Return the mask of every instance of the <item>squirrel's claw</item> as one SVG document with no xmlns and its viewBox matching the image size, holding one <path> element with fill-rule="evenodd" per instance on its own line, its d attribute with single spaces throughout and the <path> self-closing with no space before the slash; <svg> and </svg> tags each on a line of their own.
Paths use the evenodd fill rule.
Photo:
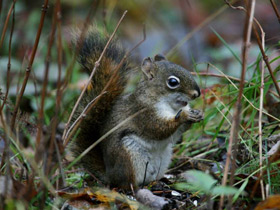
<svg viewBox="0 0 280 210">
<path fill-rule="evenodd" d="M 182 111 L 182 110 L 183 109 L 179 110 L 175 117 L 175 120 L 178 120 Z"/>
</svg>

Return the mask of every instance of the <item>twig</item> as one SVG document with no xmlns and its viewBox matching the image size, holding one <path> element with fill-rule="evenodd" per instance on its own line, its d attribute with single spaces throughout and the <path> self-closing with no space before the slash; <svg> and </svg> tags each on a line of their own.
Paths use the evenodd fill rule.
<svg viewBox="0 0 280 210">
<path fill-rule="evenodd" d="M 0 168 L 1 170 L 6 163 L 7 159 L 6 155 L 7 156 L 9 154 L 8 151 L 9 139 L 7 134 L 9 134 L 5 131 L 7 131 L 6 126 L 6 125 L 5 121 L 3 117 L 3 113 L 1 111 L 0 113 L 0 118 L 2 126 L 2 127 L 4 131 L 3 140 L 4 138 L 5 145 L 4 149 L 2 153 L 1 160 Z M 1 174 L 3 173 L 0 174 L 2 175 L 5 173 Z"/>
<path fill-rule="evenodd" d="M 55 15 L 57 26 L 57 37 L 58 65 L 58 69 L 57 88 L 56 103 L 55 112 L 55 116 L 53 117 L 53 121 L 51 139 L 51 148 L 52 148 L 54 143 L 56 151 L 56 152 L 59 164 L 59 171 L 61 175 L 62 181 L 62 186 L 59 187 L 64 187 L 66 184 L 66 180 L 64 172 L 62 165 L 62 161 L 60 153 L 55 136 L 56 136 L 56 130 L 58 122 L 59 110 L 62 97 L 62 91 L 61 87 L 62 83 L 61 81 L 62 63 L 62 57 L 63 53 L 62 44 L 61 21 L 61 15 L 62 17 L 61 10 L 61 5 L 60 0 L 56 0 L 56 6 Z M 49 164 L 51 163 L 52 155 L 50 155 L 49 158 Z M 47 167 L 49 167 L 48 164 Z"/>
<path fill-rule="evenodd" d="M 14 0 L 12 4 L 10 10 L 9 8 L 8 14 L 6 18 L 5 23 L 3 29 L 3 31 L 1 37 L 0 46 L 0 50 L 2 47 L 2 46 L 5 36 L 9 21 L 10 16 L 13 10 L 14 10 L 14 5 L 15 7 L 16 0 Z"/>
<path fill-rule="evenodd" d="M 209 72 L 189 72 L 193 75 L 198 76 L 196 75 L 203 76 L 210 76 L 214 77 L 223 78 L 229 79 L 237 82 L 240 82 L 240 79 L 235 77 L 224 74 L 217 74 Z M 275 96 L 275 97 L 279 98 L 279 95 L 275 92 L 272 90 L 268 90 L 268 92 L 269 92 Z M 252 82 L 249 82 L 246 80 L 243 82 L 248 83 L 251 85 L 256 85 L 256 84 Z M 206 64 L 209 65 L 213 66 L 213 64 L 209 63 Z"/>
<path fill-rule="evenodd" d="M 44 106 L 47 88 L 49 71 L 49 67 L 51 59 L 51 51 L 54 40 L 55 35 L 56 25 L 55 11 L 54 10 L 54 15 L 53 17 L 50 35 L 48 43 L 48 48 L 46 57 L 45 61 L 45 65 L 44 78 L 43 85 L 41 93 L 41 102 L 39 110 L 38 119 L 38 129 L 36 137 L 36 146 L 38 149 L 38 145 L 39 146 L 42 133 L 43 122 L 44 114 Z"/>
<path fill-rule="evenodd" d="M 2 106 L 1 104 L 0 112 L 2 112 L 3 109 L 7 99 L 9 91 L 10 85 L 10 77 L 11 61 L 11 54 L 12 50 L 11 47 L 13 34 L 15 21 L 15 4 L 16 0 L 14 0 L 13 13 L 11 29 L 10 33 L 9 44 L 9 54 L 8 59 L 7 70 L 6 87 L 6 92 L 4 98 Z"/>
<path fill-rule="evenodd" d="M 106 92 L 100 94 L 99 95 L 89 102 L 82 112 L 79 116 L 73 123 L 69 129 L 68 129 L 66 133 L 66 137 L 70 135 L 69 134 L 73 129 L 82 119 L 86 117 L 86 114 L 93 103 L 100 97 L 104 94 L 106 94 Z M 68 141 L 65 141 L 64 143 L 65 147 L 68 143 Z"/>
<path fill-rule="evenodd" d="M 16 149 L 22 157 L 24 161 L 24 164 L 28 165 L 30 164 L 32 168 L 39 176 L 44 184 L 47 186 L 50 193 L 55 196 L 56 194 L 54 189 L 48 178 L 46 177 L 42 171 L 38 166 L 38 164 L 34 161 L 35 160 L 22 152 L 21 147 L 22 146 L 19 141 L 15 141 L 13 140 L 17 138 L 16 137 L 8 125 L 7 126 L 4 120 L 3 121 L 3 116 L 1 112 L 0 113 L 0 119 L 3 126 L 4 132 L 4 133 L 8 133 L 11 140 L 11 143 L 13 143 Z"/>
<path fill-rule="evenodd" d="M 54 143 L 57 156 L 59 168 L 59 170 L 62 180 L 62 187 L 65 187 L 66 185 L 66 180 L 65 175 L 62 164 L 62 160 L 59 149 L 58 145 L 56 140 L 54 140 Z M 59 187 L 61 187 L 60 185 Z"/>
<path fill-rule="evenodd" d="M 244 27 L 243 47 L 242 54 L 242 69 L 240 85 L 238 97 L 236 102 L 234 115 L 230 134 L 229 143 L 227 153 L 227 157 L 223 176 L 222 185 L 225 186 L 227 182 L 228 175 L 230 163 L 231 163 L 231 168 L 230 185 L 232 185 L 234 181 L 235 165 L 235 161 L 237 144 L 237 140 L 239 127 L 241 108 L 241 104 L 244 86 L 245 75 L 247 66 L 248 48 L 249 48 L 252 29 L 253 20 L 255 8 L 255 0 L 249 0 L 248 7 L 249 7 L 249 11 L 246 15 L 246 21 Z M 224 204 L 224 196 L 221 196 L 219 207 L 220 210 L 223 208 Z M 229 205 L 229 209 L 231 209 L 231 207 L 232 203 L 230 198 Z"/>
<path fill-rule="evenodd" d="M 273 162 L 274 162 L 278 160 L 279 160 L 280 154 L 280 148 L 279 146 L 276 152 L 275 150 L 275 153 L 270 157 L 269 158 L 268 162 L 266 166 L 267 169 Z M 256 192 L 258 186 L 260 182 L 264 175 L 264 173 L 263 173 L 259 175 L 258 179 L 255 183 L 251 192 L 250 197 L 251 198 L 253 198 Z M 261 169 L 259 170 L 263 170 L 266 168 L 264 167 Z"/>
<path fill-rule="evenodd" d="M 223 106 L 226 110 L 229 115 L 232 115 L 229 109 L 222 101 L 215 93 L 215 92 L 210 89 L 209 90 L 214 96 Z M 254 139 L 253 137 L 246 129 L 242 124 L 239 125 L 241 128 L 250 138 L 251 139 L 253 140 Z M 229 119 L 218 109 L 218 110 L 228 122 L 231 127 L 232 125 Z M 239 133 L 238 136 L 241 140 L 243 140 L 241 135 Z M 246 144 L 245 145 L 247 150 L 250 151 L 250 150 Z"/>
<path fill-rule="evenodd" d="M 209 76 L 222 78 L 226 78 L 224 75 L 212 73 L 210 72 L 208 72 L 208 66 L 207 68 L 207 72 L 190 72 L 191 74 L 197 76 L 195 75 L 204 76 Z M 240 82 L 240 79 L 232 76 L 227 75 L 228 78 L 235 81 Z M 209 64 L 211 63 L 207 63 L 207 66 L 211 65 Z"/>
<path fill-rule="evenodd" d="M 226 74 L 225 74 L 219 69 L 211 63 L 208 64 L 214 68 L 214 69 L 218 71 L 227 78 L 227 79 L 233 86 L 234 87 L 235 87 L 237 91 L 238 89 L 238 87 L 230 80 Z M 242 95 L 245 100 L 255 109 L 258 111 L 260 111 L 259 108 L 257 108 L 244 94 Z M 280 122 L 280 119 L 279 119 L 276 117 L 270 114 L 265 111 L 262 112 L 262 113 L 270 117 L 275 120 L 275 121 Z"/>
<path fill-rule="evenodd" d="M 261 52 L 263 59 L 265 62 L 270 74 L 273 81 L 275 87 L 280 98 L 280 89 L 276 79 L 273 73 L 270 63 L 268 59 L 268 57 L 265 53 L 265 51 L 263 47 L 262 48 L 262 43 L 261 41 L 255 25 L 253 25 L 253 28 L 255 36 L 256 36 L 258 45 L 261 51 Z M 233 9 L 236 9 L 241 10 L 247 13 L 247 11 L 244 7 L 240 6 L 236 7 L 232 6 L 227 0 L 224 1 Z M 261 31 L 262 33 L 263 31 L 263 30 L 259 22 L 254 18 L 254 22 L 257 24 Z"/>
<path fill-rule="evenodd" d="M 259 128 L 259 158 L 260 169 L 261 178 L 263 173 L 262 168 L 263 164 L 262 151 L 262 115 L 263 105 L 264 87 L 264 70 L 265 64 L 263 59 L 261 62 L 261 82 L 260 91 L 260 95 L 259 116 L 258 124 Z M 261 186 L 262 199 L 265 200 L 265 195 L 263 179 L 262 178 L 260 182 Z M 265 45 L 265 34 L 263 30 L 262 32 L 262 46 L 264 49 Z"/>
<path fill-rule="evenodd" d="M 7 198 L 7 194 L 9 190 L 8 191 L 9 185 L 9 180 L 11 180 L 12 175 L 10 161 L 10 149 L 9 151 L 10 146 L 9 133 L 8 133 L 6 128 L 6 124 L 4 120 L 2 112 L 0 112 L 0 116 L 2 125 L 3 127 L 4 133 L 3 137 L 5 144 L 5 145 L 1 159 L 1 170 L 6 163 L 6 174 L 3 172 L 2 176 L 6 175 L 5 176 L 5 183 L 3 188 L 2 186 L 2 190 L 4 191 L 2 196 L 4 197 L 2 198 Z M 2 203 L 0 207 L 1 208 L 4 209 L 4 207 L 2 208 Z"/>
<path fill-rule="evenodd" d="M 55 14 L 57 25 L 57 45 L 58 57 L 57 55 L 58 63 L 58 70 L 57 87 L 56 105 L 56 117 L 58 114 L 61 98 L 61 92 L 60 87 L 61 89 L 61 84 L 62 60 L 63 51 L 62 46 L 62 41 L 61 24 L 61 5 L 60 0 L 57 0 L 56 3 L 56 12 L 55 10 L 56 16 Z"/>
<path fill-rule="evenodd" d="M 275 0 L 270 0 L 272 6 L 277 17 L 279 24 L 280 22 L 280 14 L 274 1 Z"/>
<path fill-rule="evenodd" d="M 37 33 L 34 45 L 32 50 L 30 59 L 28 65 L 26 69 L 24 80 L 19 94 L 17 98 L 16 103 L 13 114 L 11 122 L 11 130 L 14 130 L 15 122 L 17 115 L 19 107 L 19 105 L 25 91 L 25 90 L 30 73 L 33 63 L 36 53 L 40 38 L 42 29 L 43 27 L 45 15 L 47 11 L 48 7 L 48 0 L 45 0 L 44 3 L 43 7 L 42 5 L 42 10 L 40 22 Z"/>
<path fill-rule="evenodd" d="M 45 169 L 46 167 L 46 174 L 49 174 L 51 167 L 51 165 L 53 158 L 54 151 L 56 154 L 59 162 L 58 166 L 62 177 L 63 187 L 65 186 L 65 179 L 62 167 L 61 166 L 61 160 L 59 151 L 56 148 L 56 143 L 57 145 L 56 138 L 56 132 L 58 121 L 59 111 L 61 100 L 62 95 L 61 90 L 61 75 L 62 55 L 62 50 L 61 29 L 61 7 L 60 0 L 56 0 L 55 8 L 54 12 L 54 16 L 57 28 L 57 43 L 56 45 L 58 54 L 57 59 L 58 68 L 57 85 L 56 96 L 55 115 L 52 117 L 51 130 L 50 145 L 48 151 L 49 157 L 48 155 Z"/>
<path fill-rule="evenodd" d="M 273 81 L 275 87 L 277 91 L 280 97 L 280 89 L 277 81 L 273 73 L 273 71 L 271 67 L 270 63 L 263 47 L 262 48 L 262 43 L 261 41 L 255 25 L 253 25 L 254 34 L 255 34 L 257 41 L 258 44 L 264 61 L 265 61 L 267 67 L 269 71 L 271 77 Z"/>
<path fill-rule="evenodd" d="M 115 77 L 118 71 L 124 62 L 129 56 L 134 49 L 135 49 L 144 42 L 146 38 L 146 33 L 145 26 L 144 24 L 143 31 L 143 39 L 134 46 L 131 50 L 126 53 L 118 65 L 114 70 L 114 72 L 110 79 L 106 85 L 101 92 L 100 96 L 101 95 L 105 94 L 106 91 L 109 86 Z M 68 132 L 69 134 L 65 136 L 67 137 L 64 142 L 64 146 L 66 146 L 68 143 L 73 134 L 80 124 L 82 119 L 83 119 L 81 115 L 79 116 L 80 120 L 76 122 L 75 121 L 75 125 L 72 129 L 71 133 Z M 99 101 L 100 97 L 98 97 L 87 109 L 85 108 L 83 112 L 82 111 L 83 115 L 86 115 L 97 102 Z"/>
<path fill-rule="evenodd" d="M 127 12 L 127 9 L 123 14 L 109 39 L 104 48 L 99 58 L 95 63 L 94 67 L 87 82 L 82 91 L 77 101 L 74 106 L 74 107 L 66 124 L 66 125 L 62 138 L 64 141 L 65 144 L 65 139 L 67 138 L 66 134 L 67 132 L 67 128 L 69 125 L 76 110 L 84 94 L 87 89 L 87 88 L 92 80 L 92 78 L 97 68 L 99 67 L 101 59 L 102 59 L 106 51 L 114 36 L 121 23 Z"/>
</svg>

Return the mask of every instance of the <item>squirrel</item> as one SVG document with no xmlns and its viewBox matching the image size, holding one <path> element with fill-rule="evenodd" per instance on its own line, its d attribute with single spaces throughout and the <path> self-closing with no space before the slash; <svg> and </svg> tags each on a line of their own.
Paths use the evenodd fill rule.
<svg viewBox="0 0 280 210">
<path fill-rule="evenodd" d="M 137 187 L 142 184 L 146 184 L 162 177 L 171 161 L 173 143 L 181 139 L 181 134 L 187 130 L 191 124 L 203 120 L 203 111 L 191 109 L 188 102 L 200 96 L 200 89 L 189 71 L 182 67 L 169 61 L 161 54 L 155 55 L 153 59 L 149 56 L 143 60 L 140 68 L 143 73 L 134 91 L 126 92 L 125 89 L 129 80 L 129 75 L 133 73 L 132 62 L 126 59 L 117 71 L 117 67 L 125 55 L 125 51 L 117 40 L 113 40 L 109 45 L 91 82 L 92 88 L 88 89 L 81 102 L 73 119 L 73 123 L 82 111 L 91 100 L 99 96 L 95 104 L 80 124 L 79 132 L 70 144 L 70 150 L 74 157 L 78 156 L 91 145 L 110 130 L 136 113 L 130 120 L 108 136 L 85 155 L 80 161 L 81 166 L 111 187 L 128 188 L 132 186 Z M 92 28 L 87 31 L 78 51 L 78 61 L 84 70 L 90 73 L 108 41 L 109 37 Z M 105 94 L 100 94 L 105 88 Z M 110 79 L 110 85 L 106 86 Z"/>
</svg>

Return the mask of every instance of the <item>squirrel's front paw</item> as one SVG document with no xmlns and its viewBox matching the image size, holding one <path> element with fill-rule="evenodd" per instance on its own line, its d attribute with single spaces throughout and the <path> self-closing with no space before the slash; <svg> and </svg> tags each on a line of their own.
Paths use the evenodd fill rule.
<svg viewBox="0 0 280 210">
<path fill-rule="evenodd" d="M 179 110 L 180 111 L 176 114 L 175 119 L 178 120 L 180 119 L 181 120 L 185 122 L 200 122 L 204 117 L 204 113 L 200 110 L 192 109 L 188 107 L 187 109 Z"/>
<path fill-rule="evenodd" d="M 188 112 L 188 121 L 195 122 L 199 122 L 203 120 L 204 119 L 204 115 L 203 111 L 194 109 L 190 109 Z"/>
</svg>

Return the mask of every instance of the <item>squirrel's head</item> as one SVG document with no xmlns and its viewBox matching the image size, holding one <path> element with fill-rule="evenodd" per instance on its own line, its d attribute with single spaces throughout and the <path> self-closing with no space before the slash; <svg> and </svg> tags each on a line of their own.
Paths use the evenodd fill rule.
<svg viewBox="0 0 280 210">
<path fill-rule="evenodd" d="M 149 57 L 145 58 L 142 63 L 141 69 L 144 74 L 142 85 L 144 84 L 146 91 L 149 95 L 150 99 L 157 103 L 161 100 L 161 102 L 165 104 L 169 104 L 172 109 L 175 110 L 179 109 L 187 105 L 189 101 L 194 99 L 200 96 L 200 89 L 189 71 L 182 67 L 173 63 L 168 61 L 163 55 L 158 54 L 152 59 Z"/>
</svg>

